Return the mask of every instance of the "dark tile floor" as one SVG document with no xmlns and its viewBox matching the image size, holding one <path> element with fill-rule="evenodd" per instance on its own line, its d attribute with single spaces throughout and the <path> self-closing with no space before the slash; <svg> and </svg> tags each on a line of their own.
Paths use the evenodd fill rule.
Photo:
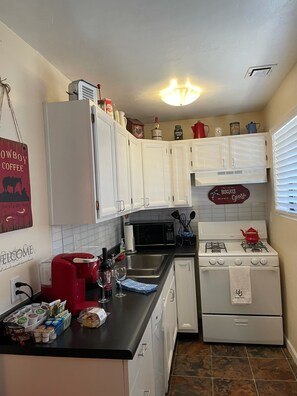
<svg viewBox="0 0 297 396">
<path fill-rule="evenodd" d="M 249 345 L 204 343 L 201 335 L 198 336 L 178 337 L 175 350 L 169 388 L 168 396 L 228 396 L 297 396 L 297 367 L 286 348 L 277 346 L 261 346 Z"/>
</svg>

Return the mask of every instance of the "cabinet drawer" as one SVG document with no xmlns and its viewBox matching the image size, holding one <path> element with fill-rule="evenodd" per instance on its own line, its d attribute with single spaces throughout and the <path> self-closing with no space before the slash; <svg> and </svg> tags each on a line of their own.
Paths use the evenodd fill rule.
<svg viewBox="0 0 297 396">
<path fill-rule="evenodd" d="M 250 316 L 222 315 L 202 315 L 203 329 L 203 340 L 206 342 L 221 342 L 244 343 L 282 345 L 283 343 L 283 338 L 282 317 Z"/>
</svg>

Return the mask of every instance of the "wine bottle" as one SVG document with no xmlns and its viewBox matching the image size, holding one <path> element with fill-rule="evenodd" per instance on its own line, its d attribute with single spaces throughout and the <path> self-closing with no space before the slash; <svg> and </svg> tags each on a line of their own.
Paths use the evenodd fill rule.
<svg viewBox="0 0 297 396">
<path fill-rule="evenodd" d="M 100 274 L 99 276 L 103 279 L 103 283 L 106 297 L 111 297 L 112 295 L 112 277 L 111 262 L 107 257 L 107 249 L 103 247 L 102 252 L 102 262 L 101 262 L 99 270 Z"/>
<path fill-rule="evenodd" d="M 158 117 L 155 117 L 154 128 L 151 130 L 152 134 L 152 139 L 155 140 L 162 140 L 162 130 L 158 129 L 160 128 L 159 124 Z"/>
</svg>

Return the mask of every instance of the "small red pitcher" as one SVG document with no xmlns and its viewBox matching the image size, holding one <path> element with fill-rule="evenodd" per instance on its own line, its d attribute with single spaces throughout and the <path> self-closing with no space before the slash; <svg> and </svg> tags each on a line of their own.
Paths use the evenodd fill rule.
<svg viewBox="0 0 297 396">
<path fill-rule="evenodd" d="M 209 130 L 209 126 L 202 123 L 203 122 L 198 121 L 195 125 L 191 127 L 193 131 L 194 137 L 195 138 L 205 138 L 208 134 Z M 205 127 L 207 127 L 207 134 L 205 131 Z"/>
</svg>

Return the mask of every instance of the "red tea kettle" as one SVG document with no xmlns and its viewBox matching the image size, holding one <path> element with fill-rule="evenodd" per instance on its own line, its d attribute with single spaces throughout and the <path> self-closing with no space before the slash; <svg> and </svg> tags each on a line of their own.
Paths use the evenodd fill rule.
<svg viewBox="0 0 297 396">
<path fill-rule="evenodd" d="M 247 242 L 251 244 L 255 244 L 259 241 L 260 237 L 259 236 L 258 231 L 251 227 L 245 233 L 241 228 L 241 231 L 243 235 L 245 238 L 246 242 Z"/>
<path fill-rule="evenodd" d="M 209 131 L 209 126 L 202 123 L 203 122 L 198 121 L 195 125 L 191 127 L 193 131 L 194 137 L 195 138 L 205 138 L 207 135 Z M 207 127 L 207 133 L 205 133 L 205 127 Z"/>
</svg>

